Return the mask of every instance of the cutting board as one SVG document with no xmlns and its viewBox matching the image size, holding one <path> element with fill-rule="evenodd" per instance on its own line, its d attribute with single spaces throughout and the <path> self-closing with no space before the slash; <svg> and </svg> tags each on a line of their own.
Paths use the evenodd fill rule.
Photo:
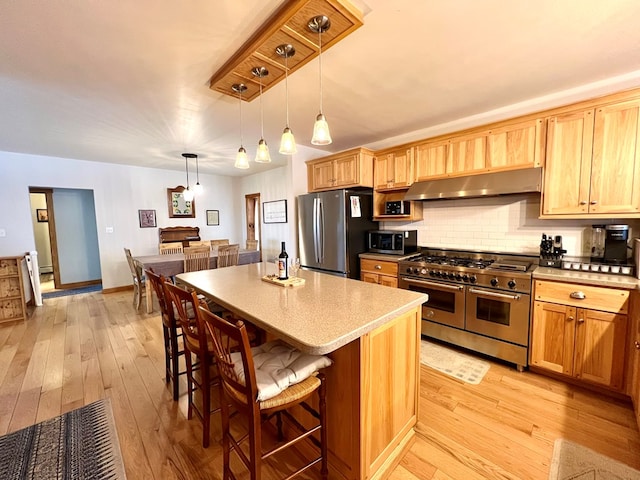
<svg viewBox="0 0 640 480">
<path fill-rule="evenodd" d="M 305 284 L 305 279 L 297 277 L 284 280 L 280 280 L 274 275 L 267 275 L 262 277 L 262 280 L 266 282 L 285 287 L 291 287 L 300 286 Z"/>
</svg>

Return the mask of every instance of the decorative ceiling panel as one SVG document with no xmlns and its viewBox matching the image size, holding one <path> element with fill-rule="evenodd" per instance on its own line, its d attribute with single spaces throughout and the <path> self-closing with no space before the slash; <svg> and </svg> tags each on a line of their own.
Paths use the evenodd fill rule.
<svg viewBox="0 0 640 480">
<path fill-rule="evenodd" d="M 242 100 L 250 101 L 259 95 L 259 80 L 250 73 L 254 67 L 266 67 L 270 74 L 262 79 L 264 92 L 285 78 L 284 59 L 275 54 L 275 48 L 281 44 L 288 43 L 294 46 L 296 54 L 288 59 L 289 75 L 318 56 L 318 34 L 309 30 L 307 24 L 314 16 L 323 15 L 328 17 L 332 26 L 322 34 L 322 47 L 323 51 L 331 47 L 363 25 L 362 13 L 346 0 L 289 0 L 271 17 L 256 32 L 210 79 L 210 88 L 223 94 L 238 97 L 231 87 L 234 83 L 244 83 L 248 86 Z"/>
</svg>

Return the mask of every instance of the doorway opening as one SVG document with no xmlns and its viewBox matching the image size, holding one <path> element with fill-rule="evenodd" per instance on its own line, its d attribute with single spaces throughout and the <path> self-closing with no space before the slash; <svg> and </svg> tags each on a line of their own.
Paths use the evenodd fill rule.
<svg viewBox="0 0 640 480">
<path fill-rule="evenodd" d="M 261 221 L 260 210 L 260 193 L 254 193 L 245 195 L 246 223 L 246 236 L 247 240 L 246 249 L 258 249 L 260 251 L 259 261 L 262 261 Z"/>
<path fill-rule="evenodd" d="M 68 289 L 102 284 L 94 199 L 92 190 L 47 188 L 40 187 L 29 187 L 35 243 L 38 256 L 38 271 L 42 292 Z"/>
</svg>

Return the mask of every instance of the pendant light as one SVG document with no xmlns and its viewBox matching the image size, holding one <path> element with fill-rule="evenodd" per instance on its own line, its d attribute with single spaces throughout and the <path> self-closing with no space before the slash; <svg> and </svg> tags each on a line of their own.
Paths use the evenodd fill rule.
<svg viewBox="0 0 640 480">
<path fill-rule="evenodd" d="M 194 197 L 194 192 L 190 188 L 189 184 L 188 167 L 188 158 L 196 158 L 196 155 L 191 153 L 182 153 L 182 155 L 185 159 L 186 181 L 187 186 L 183 191 L 183 196 L 186 202 L 191 202 Z"/>
<path fill-rule="evenodd" d="M 318 33 L 319 41 L 319 52 L 318 56 L 319 62 L 320 92 L 320 110 L 315 122 L 311 143 L 315 145 L 327 145 L 332 143 L 331 137 L 328 124 L 322 110 L 322 33 L 326 32 L 330 27 L 331 23 L 328 17 L 324 15 L 318 15 L 309 20 L 308 27 L 313 33 Z"/>
<path fill-rule="evenodd" d="M 266 141 L 264 140 L 263 117 L 262 92 L 262 78 L 267 76 L 269 74 L 268 70 L 264 67 L 256 67 L 251 70 L 253 75 L 259 78 L 260 92 L 259 96 L 260 98 L 261 131 L 261 138 L 259 141 L 255 159 L 255 162 L 260 163 L 270 163 L 271 159 Z"/>
<path fill-rule="evenodd" d="M 204 189 L 203 188 L 199 181 L 199 170 L 198 155 L 195 155 L 196 163 L 197 176 L 197 180 L 196 184 L 193 189 L 194 195 L 200 195 L 202 194 Z"/>
<path fill-rule="evenodd" d="M 286 125 L 281 138 L 279 153 L 288 155 L 295 154 L 297 150 L 294 136 L 289 126 L 288 89 L 288 58 L 295 55 L 295 49 L 293 45 L 289 44 L 282 44 L 275 49 L 276 53 L 285 59 L 285 85 L 286 107 Z"/>
<path fill-rule="evenodd" d="M 247 86 L 242 83 L 238 84 L 233 84 L 231 89 L 235 92 L 239 94 L 240 125 L 240 135 L 241 145 L 237 153 L 234 165 L 235 168 L 244 169 L 249 169 L 249 163 L 246 151 L 243 146 L 242 125 L 242 93 L 247 90 Z"/>
</svg>

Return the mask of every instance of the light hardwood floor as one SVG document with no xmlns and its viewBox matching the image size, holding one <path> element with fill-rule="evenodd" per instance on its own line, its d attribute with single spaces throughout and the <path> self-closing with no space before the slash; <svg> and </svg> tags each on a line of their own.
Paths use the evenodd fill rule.
<svg viewBox="0 0 640 480">
<path fill-rule="evenodd" d="M 43 307 L 35 309 L 27 322 L 0 327 L 0 435 L 52 417 L 104 397 L 111 398 L 128 479 L 178 479 L 221 478 L 220 427 L 214 416 L 211 447 L 201 448 L 201 426 L 197 419 L 187 420 L 185 396 L 175 403 L 164 381 L 164 362 L 161 326 L 158 314 L 135 313 L 131 303 L 132 292 L 108 294 L 96 293 L 46 299 Z M 640 438 L 630 404 L 605 398 L 591 392 L 528 372 L 519 373 L 509 366 L 492 362 L 490 370 L 479 386 L 461 383 L 425 367 L 421 367 L 421 387 L 418 432 L 409 449 L 390 475 L 395 480 L 434 479 L 547 479 L 554 439 L 564 437 L 640 469 Z M 275 477 L 269 469 L 265 476 L 267 480 Z"/>
</svg>

